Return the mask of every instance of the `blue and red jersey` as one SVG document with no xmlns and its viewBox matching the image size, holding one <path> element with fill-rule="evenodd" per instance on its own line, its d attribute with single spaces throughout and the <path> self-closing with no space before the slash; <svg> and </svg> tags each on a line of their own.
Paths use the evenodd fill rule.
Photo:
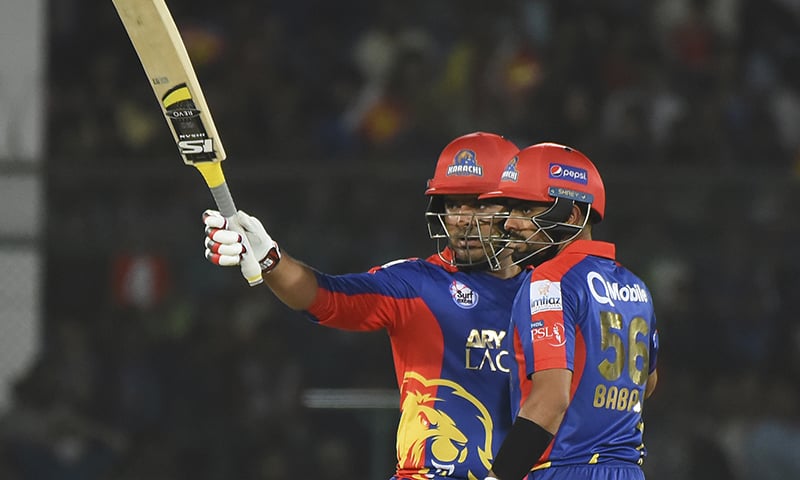
<svg viewBox="0 0 800 480">
<path fill-rule="evenodd" d="M 558 466 L 620 463 L 630 465 L 641 464 L 646 453 L 643 441 L 642 411 L 645 387 L 649 374 L 655 370 L 658 350 L 658 337 L 652 298 L 644 282 L 615 260 L 615 245 L 606 242 L 581 240 L 571 243 L 553 259 L 537 267 L 519 293 L 514 303 L 511 328 L 515 351 L 523 353 L 524 363 L 513 368 L 517 381 L 512 382 L 512 400 L 516 412 L 531 387 L 530 375 L 538 371 L 557 368 L 572 370 L 571 401 L 561 425 L 550 446 L 541 457 L 534 470 Z"/>
<path fill-rule="evenodd" d="M 487 473 L 496 451 L 510 428 L 513 420 L 509 387 L 510 369 L 516 364 L 507 335 L 512 302 L 525 275 L 503 280 L 482 271 L 463 272 L 451 267 L 435 255 L 425 260 L 412 259 L 396 262 L 361 273 L 335 276 L 317 273 L 319 289 L 315 300 L 307 312 L 313 320 L 324 326 L 353 331 L 387 330 L 390 339 L 400 396 L 401 413 L 397 435 L 397 471 L 394 479 L 464 479 L 481 478 Z"/>
</svg>

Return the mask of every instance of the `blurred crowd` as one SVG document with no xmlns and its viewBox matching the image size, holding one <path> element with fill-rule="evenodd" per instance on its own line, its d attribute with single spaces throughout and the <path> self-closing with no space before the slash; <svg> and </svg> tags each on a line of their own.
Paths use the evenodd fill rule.
<svg viewBox="0 0 800 480">
<path fill-rule="evenodd" d="M 440 150 L 453 137 L 476 129 L 502 133 L 522 146 L 547 139 L 577 147 L 596 162 L 607 180 L 609 213 L 597 236 L 618 243 L 620 258 L 652 287 L 661 333 L 660 388 L 645 409 L 648 479 L 800 479 L 800 309 L 792 299 L 800 289 L 799 223 L 791 202 L 800 192 L 800 2 L 789 0 L 688 0 L 374 1 L 221 2 L 170 0 L 231 160 L 229 172 L 239 207 L 260 216 L 284 249 L 328 273 L 359 271 L 396 258 L 432 253 L 424 225 L 424 183 Z M 388 478 L 392 465 L 394 411 L 346 411 L 311 409 L 301 399 L 308 388 L 395 388 L 388 341 L 383 333 L 355 334 L 319 329 L 272 298 L 263 288 L 249 290 L 235 271 L 221 271 L 202 260 L 201 212 L 212 205 L 197 175 L 183 170 L 136 57 L 110 3 L 50 1 L 46 265 L 43 345 L 36 365 L 16 382 L 14 407 L 0 420 L 0 478 L 11 480 L 105 480 L 164 479 Z"/>
<path fill-rule="evenodd" d="M 257 2 L 232 1 L 220 8 L 218 2 L 174 0 L 170 3 L 229 151 L 254 160 L 280 154 L 325 161 L 354 156 L 385 159 L 387 155 L 428 165 L 430 153 L 439 150 L 446 140 L 479 127 L 524 142 L 558 138 L 617 164 L 753 165 L 791 168 L 800 146 L 800 48 L 797 41 L 799 8 L 795 0 L 666 0 L 646 2 L 627 0 L 440 1 L 374 2 L 339 1 Z M 169 141 L 132 48 L 112 8 L 89 7 L 78 0 L 52 2 L 50 152 L 88 162 L 87 149 L 94 157 L 161 156 Z"/>
</svg>

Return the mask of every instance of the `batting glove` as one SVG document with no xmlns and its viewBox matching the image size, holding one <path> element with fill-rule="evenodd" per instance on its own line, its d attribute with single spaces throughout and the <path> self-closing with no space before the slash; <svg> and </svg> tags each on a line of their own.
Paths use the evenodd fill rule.
<svg viewBox="0 0 800 480">
<path fill-rule="evenodd" d="M 206 226 L 205 231 L 205 255 L 208 260 L 217 265 L 224 266 L 240 266 L 243 254 L 246 250 L 241 235 L 237 232 L 229 228 L 229 221 L 216 210 L 206 210 L 203 214 L 203 221 Z M 268 273 L 276 267 L 281 258 L 279 246 L 266 231 L 261 221 L 240 210 L 229 220 L 237 224 L 245 233 L 254 257 L 258 259 L 263 273 Z"/>
</svg>

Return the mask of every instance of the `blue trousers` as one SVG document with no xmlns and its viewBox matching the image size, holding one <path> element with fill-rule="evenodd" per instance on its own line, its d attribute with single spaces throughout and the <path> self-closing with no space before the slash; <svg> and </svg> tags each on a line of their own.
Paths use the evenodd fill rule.
<svg viewBox="0 0 800 480">
<path fill-rule="evenodd" d="M 532 472 L 528 475 L 528 480 L 645 480 L 644 474 L 641 468 L 636 465 L 615 463 L 617 464 L 578 465 L 571 466 L 553 467 Z"/>
</svg>

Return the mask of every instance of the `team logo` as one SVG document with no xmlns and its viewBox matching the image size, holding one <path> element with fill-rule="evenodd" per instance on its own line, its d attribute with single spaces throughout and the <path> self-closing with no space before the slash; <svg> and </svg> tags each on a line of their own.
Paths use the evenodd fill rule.
<svg viewBox="0 0 800 480">
<path fill-rule="evenodd" d="M 477 305 L 479 298 L 478 293 L 459 281 L 453 280 L 449 288 L 451 297 L 455 304 L 464 309 L 469 309 L 473 308 Z"/>
<path fill-rule="evenodd" d="M 482 166 L 478 165 L 476 155 L 474 151 L 469 149 L 462 149 L 457 152 L 454 157 L 453 164 L 448 167 L 446 176 L 450 176 L 454 175 L 459 176 L 483 176 L 483 170 Z"/>
<path fill-rule="evenodd" d="M 562 299 L 560 282 L 552 282 L 548 280 L 538 280 L 531 283 L 530 288 L 530 310 L 532 315 L 546 311 L 562 311 Z"/>
<path fill-rule="evenodd" d="M 551 163 L 549 169 L 549 178 L 565 180 L 586 185 L 588 182 L 588 172 L 584 169 L 561 164 Z"/>
<path fill-rule="evenodd" d="M 511 160 L 503 172 L 501 176 L 501 182 L 508 181 L 513 182 L 517 182 L 519 174 L 518 169 L 517 171 L 518 156 L 514 156 Z"/>
<path fill-rule="evenodd" d="M 433 477 L 451 477 L 458 467 L 466 463 L 473 464 L 478 463 L 490 469 L 493 422 L 487 409 L 482 403 L 459 384 L 443 379 L 428 379 L 414 372 L 408 372 L 404 377 L 402 390 L 403 394 L 402 411 L 398 426 L 397 447 L 400 468 L 408 472 L 416 472 L 409 477 L 415 480 L 428 480 Z M 480 472 L 470 472 L 464 478 L 479 478 Z M 469 439 L 464 432 L 471 432 Z"/>
</svg>

